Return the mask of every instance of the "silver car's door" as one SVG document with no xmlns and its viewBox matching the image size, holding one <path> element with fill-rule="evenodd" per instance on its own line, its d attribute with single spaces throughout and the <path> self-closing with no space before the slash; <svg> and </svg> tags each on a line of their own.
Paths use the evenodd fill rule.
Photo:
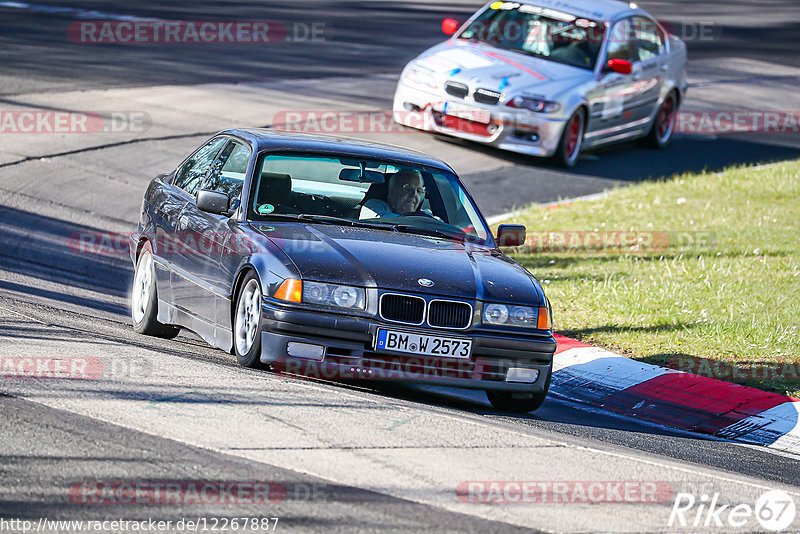
<svg viewBox="0 0 800 534">
<path fill-rule="evenodd" d="M 642 129 L 648 126 L 650 119 L 655 113 L 668 72 L 669 66 L 664 33 L 653 20 L 643 16 L 632 16 L 631 37 L 634 43 L 638 58 L 634 64 L 632 76 L 636 87 L 635 100 L 629 122 L 637 129 Z"/>
<path fill-rule="evenodd" d="M 605 139 L 616 137 L 628 129 L 636 103 L 637 82 L 632 75 L 620 74 L 607 67 L 609 59 L 618 59 L 628 61 L 634 64 L 638 58 L 635 44 L 631 38 L 630 30 L 632 22 L 629 17 L 615 23 L 608 34 L 605 56 L 601 58 L 601 74 L 596 86 L 586 94 L 590 105 L 591 115 L 585 138 L 586 146 L 590 146 Z"/>
</svg>

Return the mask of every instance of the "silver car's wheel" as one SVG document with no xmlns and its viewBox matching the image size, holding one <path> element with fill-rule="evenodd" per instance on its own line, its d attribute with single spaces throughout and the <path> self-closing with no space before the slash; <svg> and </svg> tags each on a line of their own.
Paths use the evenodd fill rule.
<svg viewBox="0 0 800 534">
<path fill-rule="evenodd" d="M 582 147 L 585 124 L 585 117 L 582 109 L 577 109 L 570 117 L 567 121 L 561 137 L 554 157 L 557 163 L 562 166 L 568 168 L 574 167 L 580 156 Z"/>
<path fill-rule="evenodd" d="M 239 293 L 234 312 L 233 331 L 234 348 L 238 360 L 241 365 L 249 367 L 260 367 L 260 356 L 261 312 L 262 294 L 259 282 L 255 274 L 251 273 L 244 280 Z"/>
<path fill-rule="evenodd" d="M 137 261 L 131 295 L 131 315 L 135 330 L 143 334 L 167 338 L 174 338 L 181 330 L 176 326 L 161 324 L 157 319 L 158 308 L 155 269 L 152 252 L 147 244 L 141 252 Z"/>
<path fill-rule="evenodd" d="M 678 114 L 678 103 L 676 94 L 673 90 L 667 96 L 661 104 L 655 116 L 650 130 L 645 139 L 645 143 L 651 147 L 662 148 L 668 145 L 671 139 Z"/>
</svg>

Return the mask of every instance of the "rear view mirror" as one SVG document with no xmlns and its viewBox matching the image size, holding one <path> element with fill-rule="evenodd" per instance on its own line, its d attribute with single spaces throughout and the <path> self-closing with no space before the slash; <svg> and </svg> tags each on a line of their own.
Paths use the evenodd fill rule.
<svg viewBox="0 0 800 534">
<path fill-rule="evenodd" d="M 342 169 L 339 174 L 339 180 L 364 183 L 384 183 L 384 177 L 383 173 L 379 171 L 375 171 L 359 169 Z"/>
<path fill-rule="evenodd" d="M 197 192 L 196 206 L 199 210 L 219 215 L 228 215 L 230 201 L 228 196 L 224 193 L 216 191 L 202 189 Z"/>
<path fill-rule="evenodd" d="M 497 232 L 497 239 L 499 247 L 514 247 L 523 245 L 525 243 L 526 235 L 526 227 L 521 225 L 499 225 Z"/>
</svg>

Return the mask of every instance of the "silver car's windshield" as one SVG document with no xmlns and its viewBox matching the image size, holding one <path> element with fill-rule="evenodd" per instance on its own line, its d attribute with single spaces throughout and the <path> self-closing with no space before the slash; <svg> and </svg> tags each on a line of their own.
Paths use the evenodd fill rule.
<svg viewBox="0 0 800 534">
<path fill-rule="evenodd" d="M 458 35 L 459 39 L 472 40 L 577 67 L 592 70 L 596 63 L 605 30 L 604 24 L 551 9 L 531 5 L 505 2 L 497 2 L 486 10 Z"/>
<path fill-rule="evenodd" d="M 270 154 L 261 154 L 257 163 L 247 205 L 247 218 L 252 221 L 299 219 L 307 222 L 384 229 L 492 245 L 491 237 L 474 204 L 454 174 L 440 170 L 394 162 L 313 154 Z"/>
</svg>

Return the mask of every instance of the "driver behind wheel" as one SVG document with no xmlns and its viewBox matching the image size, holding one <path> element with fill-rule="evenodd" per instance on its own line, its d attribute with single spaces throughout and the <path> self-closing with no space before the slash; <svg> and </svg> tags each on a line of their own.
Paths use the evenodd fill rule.
<svg viewBox="0 0 800 534">
<path fill-rule="evenodd" d="M 360 219 L 396 216 L 416 212 L 424 199 L 425 191 L 421 174 L 418 170 L 404 169 L 392 174 L 388 182 L 388 191 L 386 200 L 375 198 L 367 200 L 362 207 L 359 215 Z"/>
</svg>

